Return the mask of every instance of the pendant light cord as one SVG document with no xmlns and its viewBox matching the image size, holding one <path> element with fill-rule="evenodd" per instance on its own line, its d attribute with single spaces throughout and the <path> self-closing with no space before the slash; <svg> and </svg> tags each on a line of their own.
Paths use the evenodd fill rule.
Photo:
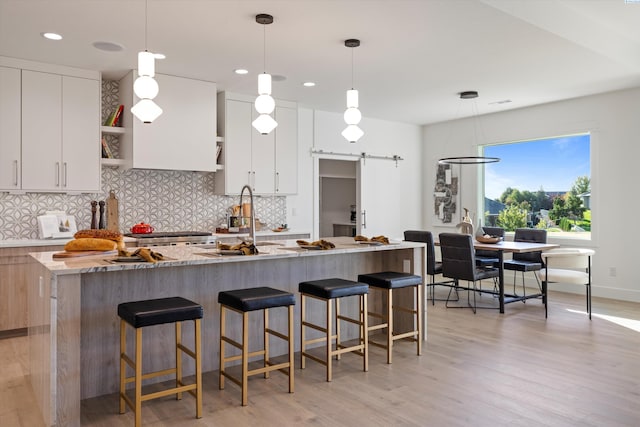
<svg viewBox="0 0 640 427">
<path fill-rule="evenodd" d="M 145 51 L 148 51 L 148 12 L 147 10 L 148 6 L 148 2 L 149 1 L 145 0 Z"/>
<path fill-rule="evenodd" d="M 351 78 L 351 88 L 353 91 L 354 87 L 354 48 L 351 48 L 352 63 Z"/>
<path fill-rule="evenodd" d="M 266 26 L 267 25 L 263 24 L 263 73 L 267 74 L 266 73 Z"/>
</svg>

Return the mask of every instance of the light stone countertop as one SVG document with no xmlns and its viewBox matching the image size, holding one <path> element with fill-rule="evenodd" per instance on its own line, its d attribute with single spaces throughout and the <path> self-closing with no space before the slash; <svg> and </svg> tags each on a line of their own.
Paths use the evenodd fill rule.
<svg viewBox="0 0 640 427">
<path fill-rule="evenodd" d="M 139 269 L 171 267 L 207 264 L 237 262 L 251 262 L 291 257 L 317 256 L 343 253 L 366 252 L 416 248 L 425 247 L 423 243 L 399 241 L 384 245 L 375 246 L 356 242 L 351 237 L 333 237 L 325 239 L 337 245 L 335 249 L 325 250 L 303 249 L 298 246 L 295 240 L 280 240 L 268 245 L 258 245 L 259 254 L 250 256 L 238 255 L 219 255 L 214 245 L 156 246 L 151 249 L 162 254 L 169 259 L 155 264 L 144 262 L 114 262 L 115 256 L 106 256 L 100 255 L 72 258 L 61 260 L 53 260 L 52 255 L 56 252 L 36 252 L 29 254 L 55 275 L 117 271 Z"/>
</svg>

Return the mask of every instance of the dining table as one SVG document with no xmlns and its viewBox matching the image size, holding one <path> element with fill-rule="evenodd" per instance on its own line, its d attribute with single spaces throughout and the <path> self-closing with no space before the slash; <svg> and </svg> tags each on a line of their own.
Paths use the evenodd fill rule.
<svg viewBox="0 0 640 427">
<path fill-rule="evenodd" d="M 505 294 L 503 261 L 504 262 L 504 253 L 516 253 L 543 252 L 560 246 L 558 244 L 546 243 L 540 243 L 513 241 L 500 241 L 496 243 L 484 243 L 474 239 L 473 242 L 475 250 L 484 250 L 496 252 L 499 270 L 498 285 L 499 312 L 504 314 L 505 304 L 533 298 L 543 298 L 543 303 L 546 296 L 546 283 L 543 282 L 541 292 L 527 295 Z M 439 241 L 434 243 L 439 246 Z M 492 292 L 490 291 L 481 291 L 484 292 Z"/>
</svg>

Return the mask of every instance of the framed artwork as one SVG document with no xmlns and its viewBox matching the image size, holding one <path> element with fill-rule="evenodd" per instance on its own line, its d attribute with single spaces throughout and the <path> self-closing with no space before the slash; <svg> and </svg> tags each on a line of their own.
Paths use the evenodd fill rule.
<svg viewBox="0 0 640 427">
<path fill-rule="evenodd" d="M 460 203 L 459 170 L 459 165 L 450 165 L 437 164 L 435 184 L 433 193 L 434 199 L 434 212 L 435 218 L 434 225 L 439 226 L 444 226 L 455 227 L 458 222 L 458 211 Z"/>
</svg>

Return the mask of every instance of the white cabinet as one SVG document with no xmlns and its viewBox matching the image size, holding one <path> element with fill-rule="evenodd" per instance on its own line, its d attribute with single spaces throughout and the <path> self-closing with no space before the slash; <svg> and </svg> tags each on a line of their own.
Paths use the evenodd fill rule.
<svg viewBox="0 0 640 427">
<path fill-rule="evenodd" d="M 251 96 L 223 92 L 218 94 L 218 120 L 219 132 L 224 138 L 222 153 L 222 163 L 224 170 L 216 175 L 215 193 L 220 194 L 238 194 L 244 185 L 249 184 L 255 194 L 294 194 L 297 190 L 297 109 L 295 103 L 276 100 L 276 104 L 285 104 L 276 108 L 275 117 L 278 122 L 276 130 L 267 135 L 262 135 L 254 129 L 251 123 L 258 116 L 253 104 L 255 97 Z"/>
<path fill-rule="evenodd" d="M 99 81 L 36 71 L 22 70 L 22 189 L 28 191 L 49 191 L 98 192 L 100 187 L 99 108 L 100 90 Z"/>
<path fill-rule="evenodd" d="M 21 111 L 21 77 L 19 69 L 0 66 L 0 190 L 16 190 L 21 188 L 20 169 L 21 171 L 21 123 L 20 119 Z"/>
<path fill-rule="evenodd" d="M 133 116 L 129 109 L 139 101 L 133 92 L 133 83 L 137 74 L 134 69 L 120 81 L 120 100 L 125 106 L 123 113 L 123 126 L 126 132 L 120 138 L 120 155 L 124 160 L 126 168 L 198 171 L 212 172 L 217 170 L 216 157 L 216 83 L 160 74 L 156 74 L 155 78 L 159 86 L 159 93 L 153 101 L 162 108 L 163 112 L 153 123 L 145 124 Z"/>
<path fill-rule="evenodd" d="M 297 156 L 297 108 L 280 107 L 278 106 L 275 111 L 275 118 L 278 124 L 275 130 L 275 193 L 280 195 L 297 194 L 298 159 Z"/>
</svg>

